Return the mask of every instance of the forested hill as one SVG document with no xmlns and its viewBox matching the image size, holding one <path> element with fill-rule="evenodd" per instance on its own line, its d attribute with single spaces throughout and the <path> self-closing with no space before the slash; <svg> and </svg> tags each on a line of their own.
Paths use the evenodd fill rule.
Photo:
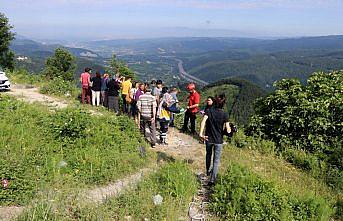
<svg viewBox="0 0 343 221">
<path fill-rule="evenodd" d="M 235 121 L 238 125 L 246 125 L 248 122 L 250 117 L 254 112 L 253 106 L 256 99 L 265 95 L 266 95 L 266 91 L 265 91 L 258 86 L 246 80 L 238 78 L 231 78 L 225 79 L 211 84 L 203 88 L 201 94 L 203 102 L 204 104 L 208 96 L 213 96 L 225 93 L 227 99 L 227 103 L 225 109 L 229 114 L 231 119 Z"/>
<path fill-rule="evenodd" d="M 19 68 L 24 68 L 30 72 L 37 73 L 41 72 L 44 68 L 45 62 L 48 57 L 53 55 L 55 49 L 61 47 L 65 48 L 73 54 L 76 58 L 77 68 L 76 73 L 77 75 L 82 72 L 85 67 L 90 67 L 95 70 L 99 70 L 103 69 L 103 58 L 96 53 L 90 50 L 81 48 L 66 47 L 58 44 L 45 44 L 22 37 L 19 36 L 18 38 L 11 42 L 10 48 L 16 53 L 17 58 L 21 57 L 26 59 L 20 60 L 16 59 L 16 66 Z"/>
</svg>

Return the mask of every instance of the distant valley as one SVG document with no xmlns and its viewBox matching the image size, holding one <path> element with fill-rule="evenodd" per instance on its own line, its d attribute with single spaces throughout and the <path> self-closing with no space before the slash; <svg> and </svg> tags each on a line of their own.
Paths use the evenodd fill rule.
<svg viewBox="0 0 343 221">
<path fill-rule="evenodd" d="M 239 77 L 253 82 L 264 88 L 271 88 L 274 81 L 284 78 L 296 77 L 303 81 L 314 71 L 326 71 L 336 69 L 343 69 L 343 36 L 325 36 L 321 37 L 311 37 L 271 40 L 244 38 L 207 38 L 203 37 L 142 39 L 126 40 L 107 40 L 84 42 L 77 42 L 71 47 L 66 46 L 77 58 L 79 73 L 86 66 L 90 66 L 94 69 L 102 69 L 113 53 L 117 54 L 118 58 L 127 62 L 143 81 L 155 78 L 162 78 L 169 84 L 175 85 L 183 80 L 179 75 L 178 59 L 183 60 L 183 66 L 187 73 L 208 82 L 212 82 L 231 77 Z M 18 61 L 18 65 L 36 72 L 42 69 L 46 57 L 51 55 L 54 49 L 60 45 L 49 45 L 40 43 L 27 39 L 16 39 L 12 45 L 12 49 L 19 55 L 29 57 L 26 61 Z"/>
</svg>

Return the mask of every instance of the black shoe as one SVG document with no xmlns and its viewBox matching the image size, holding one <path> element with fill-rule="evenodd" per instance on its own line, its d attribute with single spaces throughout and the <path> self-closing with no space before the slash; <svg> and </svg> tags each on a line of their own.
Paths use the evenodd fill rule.
<svg viewBox="0 0 343 221">
<path fill-rule="evenodd" d="M 210 187 L 216 186 L 215 185 L 215 183 L 211 181 L 210 182 L 209 181 L 207 185 Z"/>
<path fill-rule="evenodd" d="M 155 144 L 151 144 L 151 148 L 155 148 L 157 146 Z"/>
</svg>

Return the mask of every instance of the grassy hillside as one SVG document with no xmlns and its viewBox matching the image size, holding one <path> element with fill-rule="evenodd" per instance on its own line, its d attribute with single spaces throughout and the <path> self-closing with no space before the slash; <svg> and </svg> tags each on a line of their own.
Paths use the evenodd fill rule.
<svg viewBox="0 0 343 221">
<path fill-rule="evenodd" d="M 101 115 L 91 116 L 84 109 L 72 108 L 51 112 L 45 107 L 36 104 L 30 105 L 0 94 L 0 115 L 5 116 L 0 123 L 0 152 L 2 152 L 0 174 L 1 178 L 9 181 L 9 187 L 0 189 L 0 199 L 1 205 L 26 205 L 41 191 L 53 188 L 61 189 L 74 187 L 78 188 L 108 183 L 122 177 L 148 165 L 151 161 L 152 156 L 149 151 L 147 156 L 140 154 L 140 147 L 147 145 L 131 120 L 126 117 L 117 117 L 105 112 Z"/>
</svg>

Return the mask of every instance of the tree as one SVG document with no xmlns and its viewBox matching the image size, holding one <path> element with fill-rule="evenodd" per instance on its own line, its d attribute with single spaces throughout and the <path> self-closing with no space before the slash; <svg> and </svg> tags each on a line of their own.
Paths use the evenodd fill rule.
<svg viewBox="0 0 343 221">
<path fill-rule="evenodd" d="M 110 61 L 109 66 L 107 70 L 108 72 L 113 74 L 117 74 L 120 64 L 121 63 L 117 60 L 117 56 L 114 54 L 113 53 Z"/>
<path fill-rule="evenodd" d="M 117 56 L 114 54 L 113 54 L 108 67 L 107 71 L 113 74 L 117 74 L 118 73 L 123 76 L 128 77 L 134 78 L 136 77 L 134 71 L 132 71 L 124 61 L 121 61 L 117 60 Z"/>
<path fill-rule="evenodd" d="M 62 78 L 64 80 L 69 81 L 73 81 L 74 79 L 74 74 L 76 69 L 75 58 L 67 49 L 61 48 L 57 48 L 55 51 L 54 55 L 51 57 L 47 58 L 46 62 L 46 66 L 44 72 L 45 76 L 51 79 L 58 77 Z"/>
<path fill-rule="evenodd" d="M 9 49 L 10 43 L 14 38 L 15 34 L 14 33 L 10 31 L 10 30 L 14 27 L 9 24 L 8 19 L 3 13 L 0 13 L 0 67 L 3 68 L 7 68 L 11 70 L 13 70 L 15 65 L 14 58 L 14 52 L 13 52 Z"/>
</svg>

